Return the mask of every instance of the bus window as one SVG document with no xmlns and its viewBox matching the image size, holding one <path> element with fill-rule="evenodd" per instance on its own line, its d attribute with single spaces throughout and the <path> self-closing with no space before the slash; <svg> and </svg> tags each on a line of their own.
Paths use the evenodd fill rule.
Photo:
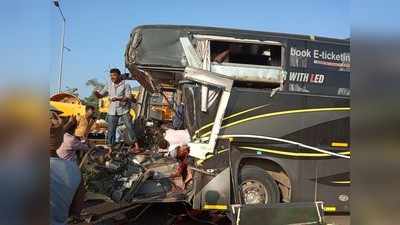
<svg viewBox="0 0 400 225">
<path fill-rule="evenodd" d="M 234 43 L 218 41 L 211 41 L 210 45 L 211 57 L 211 62 L 224 63 L 249 64 L 254 65 L 269 66 L 273 66 L 282 67 L 282 47 L 278 45 L 259 44 L 245 43 Z"/>
</svg>

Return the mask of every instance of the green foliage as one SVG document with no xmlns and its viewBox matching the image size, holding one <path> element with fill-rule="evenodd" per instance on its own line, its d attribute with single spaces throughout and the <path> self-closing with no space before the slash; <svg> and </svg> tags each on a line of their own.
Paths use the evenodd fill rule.
<svg viewBox="0 0 400 225">
<path fill-rule="evenodd" d="M 88 80 L 86 83 L 87 86 L 92 87 L 92 90 L 102 90 L 105 86 L 105 84 L 101 82 L 100 82 L 95 78 Z M 91 105 L 97 108 L 96 109 L 97 111 L 99 108 L 98 99 L 92 92 L 90 96 L 83 98 L 84 104 L 89 105 Z"/>
<path fill-rule="evenodd" d="M 101 82 L 100 82 L 95 78 L 88 80 L 86 83 L 87 86 L 92 87 L 94 88 L 92 89 L 99 90 L 100 90 L 104 88 L 105 86 L 105 84 Z"/>
<path fill-rule="evenodd" d="M 67 86 L 66 88 L 68 89 L 63 92 L 68 93 L 76 96 L 79 97 L 78 88 L 71 88 Z"/>
</svg>

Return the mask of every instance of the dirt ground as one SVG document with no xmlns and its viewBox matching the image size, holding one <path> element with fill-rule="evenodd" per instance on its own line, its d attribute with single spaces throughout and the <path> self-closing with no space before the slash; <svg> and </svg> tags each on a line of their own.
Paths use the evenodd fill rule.
<svg viewBox="0 0 400 225">
<path fill-rule="evenodd" d="M 69 223 L 69 224 L 80 225 L 155 225 L 202 225 L 206 224 L 217 225 L 230 225 L 231 223 L 227 217 L 219 214 L 214 214 L 203 211 L 190 211 L 186 209 L 189 208 L 182 203 L 164 203 L 146 204 L 139 205 L 135 208 L 122 213 L 107 214 L 107 212 L 113 211 L 117 206 L 111 203 L 104 202 L 91 206 L 85 210 L 90 214 L 96 214 L 92 218 L 90 222 Z"/>
<path fill-rule="evenodd" d="M 123 207 L 109 202 L 100 201 L 96 202 L 91 202 L 85 210 L 88 214 L 96 215 L 91 218 L 91 221 L 70 223 L 72 225 L 202 225 L 206 224 L 215 225 L 231 225 L 230 221 L 226 216 L 219 214 L 215 214 L 204 211 L 197 211 L 189 210 L 190 207 L 182 203 L 164 203 L 142 204 L 138 204 L 134 206 L 129 206 L 123 213 L 118 213 L 116 209 Z M 325 216 L 325 221 L 327 225 L 350 225 L 350 216 L 346 215 L 336 215 L 334 216 Z"/>
</svg>

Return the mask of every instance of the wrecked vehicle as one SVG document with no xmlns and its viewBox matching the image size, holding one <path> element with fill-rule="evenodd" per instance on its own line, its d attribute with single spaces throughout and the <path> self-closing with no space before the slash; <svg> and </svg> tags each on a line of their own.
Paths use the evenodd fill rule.
<svg viewBox="0 0 400 225">
<path fill-rule="evenodd" d="M 349 131 L 350 59 L 349 40 L 344 40 L 311 36 L 206 27 L 162 25 L 137 26 L 132 32 L 125 54 L 126 66 L 131 73 L 131 79 L 137 80 L 143 87 L 139 94 L 136 114 L 143 127 L 157 128 L 171 122 L 163 120 L 159 112 L 153 110 L 154 99 L 168 98 L 165 93 L 170 92 L 168 104 L 177 115 L 178 106 L 183 106 L 184 127 L 190 134 L 190 154 L 194 162 L 189 168 L 193 174 L 192 184 L 183 190 L 175 191 L 155 176 L 144 176 L 146 170 L 137 165 L 139 178 L 126 173 L 122 182 L 126 190 L 132 194 L 125 198 L 132 202 L 186 201 L 194 209 L 230 212 L 232 221 L 241 224 L 239 217 L 245 217 L 257 212 L 268 212 L 283 210 L 305 209 L 315 213 L 307 218 L 278 218 L 282 224 L 305 222 L 323 224 L 322 213 L 349 213 L 350 183 L 349 160 L 350 156 Z M 152 156 L 150 166 L 165 168 L 174 164 L 161 157 L 159 161 Z M 124 199 L 116 191 L 114 200 Z"/>
<path fill-rule="evenodd" d="M 117 151 L 115 149 L 110 157 L 106 158 L 102 150 L 95 149 L 93 152 L 89 153 L 83 168 L 86 186 L 86 189 L 92 192 L 103 194 L 112 200 L 117 203 L 130 203 L 136 198 L 141 198 L 143 199 L 163 196 L 164 198 L 174 196 L 174 201 L 178 199 L 179 195 L 173 192 L 174 185 L 169 176 L 174 172 L 178 163 L 174 158 L 166 157 L 163 154 L 155 153 L 148 151 L 144 154 L 140 154 L 134 155 L 124 148 Z M 185 200 L 182 196 L 181 200 Z"/>
</svg>

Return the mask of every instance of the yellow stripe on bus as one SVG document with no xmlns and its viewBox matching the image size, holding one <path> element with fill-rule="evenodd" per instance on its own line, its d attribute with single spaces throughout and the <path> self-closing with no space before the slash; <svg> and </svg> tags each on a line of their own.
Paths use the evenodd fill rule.
<svg viewBox="0 0 400 225">
<path fill-rule="evenodd" d="M 335 212 L 336 211 L 336 207 L 334 206 L 326 206 L 323 208 L 325 212 Z"/>
<path fill-rule="evenodd" d="M 293 110 L 276 112 L 264 114 L 259 115 L 250 117 L 240 120 L 227 124 L 221 127 L 221 129 L 230 127 L 246 122 L 257 119 L 271 117 L 283 115 L 300 113 L 311 112 L 331 111 L 345 111 L 350 110 L 350 107 L 340 107 L 338 108 L 323 108 L 305 109 Z M 205 137 L 209 135 L 210 135 L 211 131 L 209 131 L 201 136 L 201 137 Z"/>
<path fill-rule="evenodd" d="M 213 205 L 207 204 L 203 206 L 203 209 L 208 210 L 213 210 L 211 209 L 218 210 L 227 210 L 228 206 L 226 205 Z"/>
<path fill-rule="evenodd" d="M 258 109 L 269 105 L 270 104 L 266 104 L 264 105 L 263 105 L 255 107 L 242 111 L 235 113 L 229 116 L 223 118 L 223 121 L 229 119 L 243 114 L 249 112 L 253 111 Z M 207 124 L 200 128 L 199 130 L 195 131 L 195 134 L 197 134 L 201 131 L 207 128 L 212 126 L 215 123 L 213 122 L 208 124 Z"/>
<path fill-rule="evenodd" d="M 332 183 L 339 184 L 349 184 L 352 182 L 350 181 L 332 181 Z"/>
<path fill-rule="evenodd" d="M 331 147 L 348 147 L 349 146 L 348 143 L 344 142 L 332 142 L 331 145 Z"/>
<path fill-rule="evenodd" d="M 301 153 L 285 151 L 281 151 L 277 150 L 262 148 L 254 147 L 240 146 L 239 148 L 250 150 L 252 150 L 264 152 L 281 155 L 297 157 L 324 157 L 331 156 L 330 154 L 322 153 Z M 342 152 L 336 154 L 346 155 L 350 155 L 351 154 L 350 151 L 345 151 L 347 152 Z"/>
</svg>

